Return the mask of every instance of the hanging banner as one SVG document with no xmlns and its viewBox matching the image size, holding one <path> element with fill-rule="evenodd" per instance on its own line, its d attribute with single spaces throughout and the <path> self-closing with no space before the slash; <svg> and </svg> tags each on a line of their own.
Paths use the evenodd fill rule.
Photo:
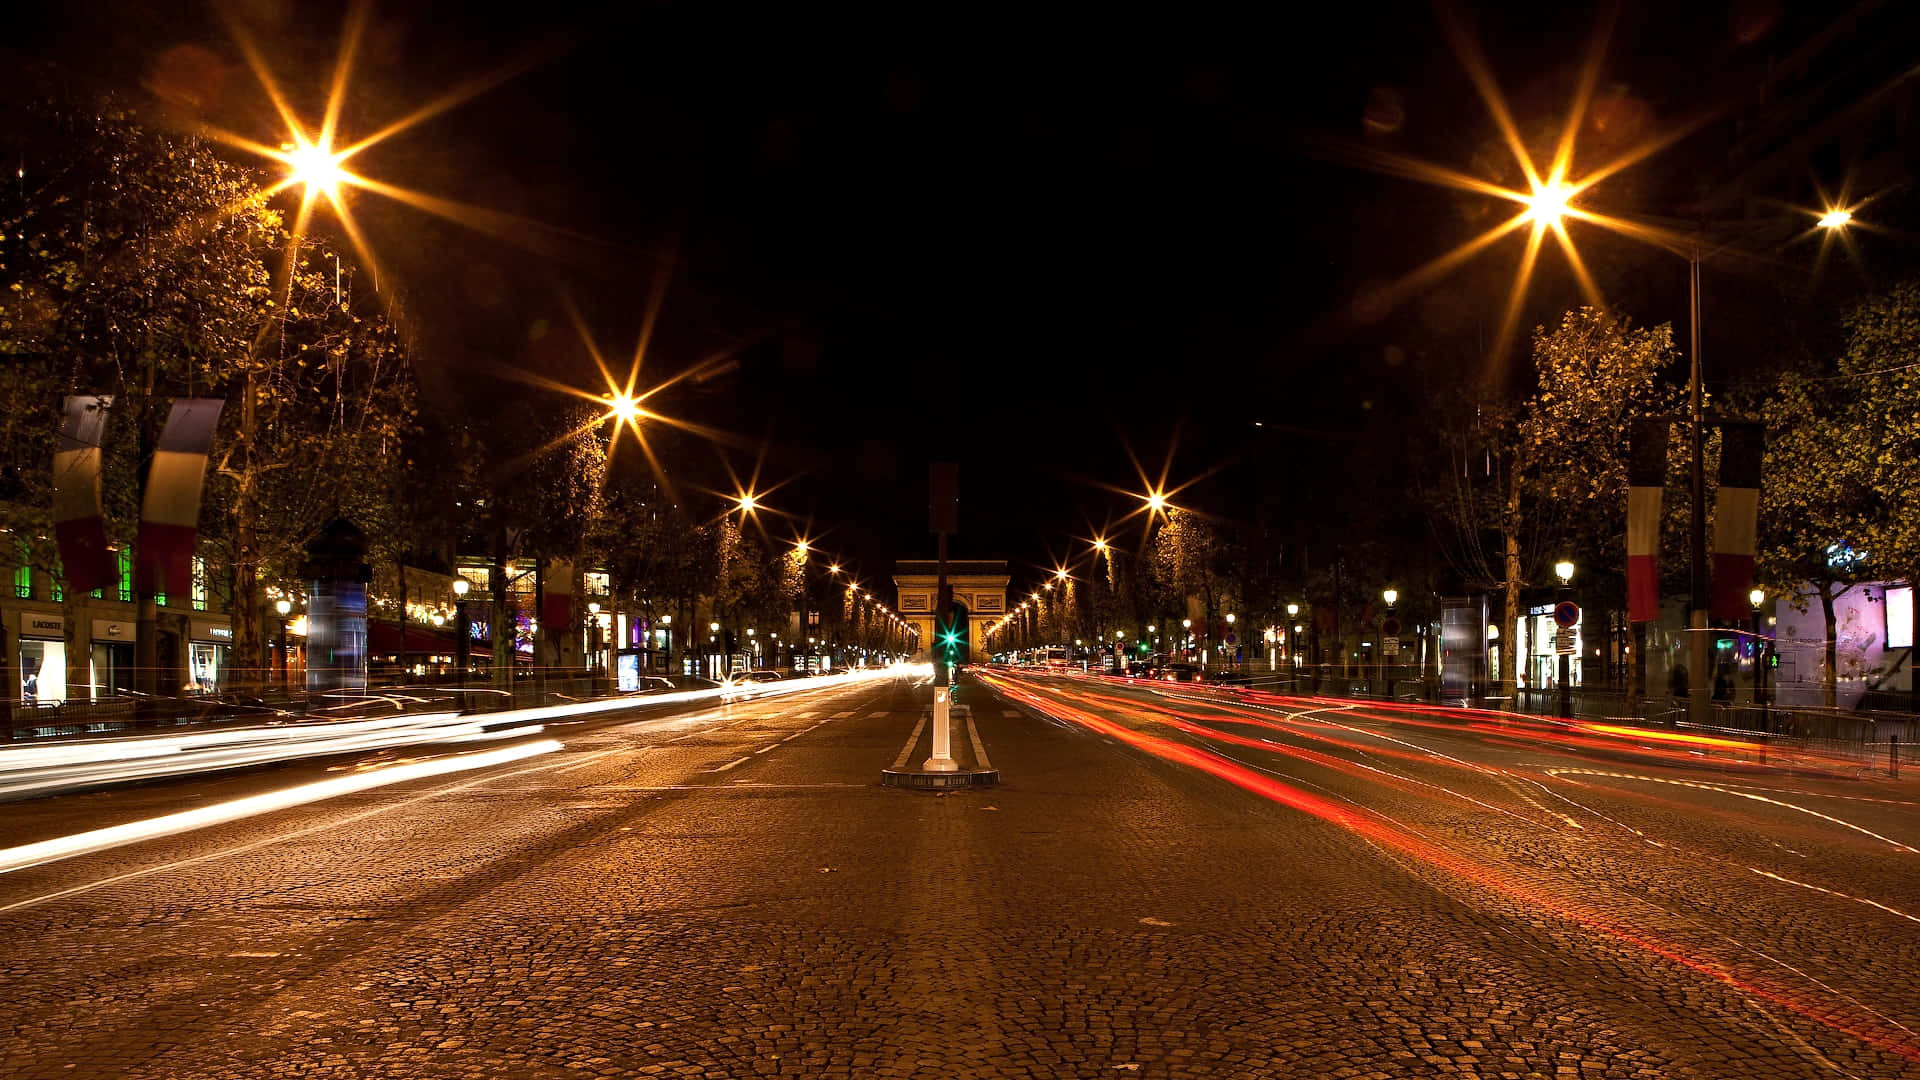
<svg viewBox="0 0 1920 1080">
<path fill-rule="evenodd" d="M 1660 587 L 1658 565 L 1662 501 L 1666 479 L 1669 427 L 1666 421 L 1639 420 L 1634 422 L 1630 435 L 1628 475 L 1627 544 L 1628 607 L 1630 620 L 1636 622 L 1652 621 L 1658 617 Z"/>
<path fill-rule="evenodd" d="M 544 571 L 543 593 L 540 621 L 550 635 L 565 635 L 571 628 L 571 602 L 573 589 L 574 565 L 570 559 L 552 559 L 547 562 Z"/>
<path fill-rule="evenodd" d="M 115 579 L 115 561 L 107 545 L 101 496 L 102 438 L 112 396 L 69 396 L 63 402 L 64 417 L 53 462 L 53 520 L 66 588 L 82 594 L 107 585 Z"/>
<path fill-rule="evenodd" d="M 172 406 L 151 465 L 143 500 L 141 522 L 135 550 L 135 588 L 138 593 L 188 595 L 192 587 L 192 562 L 197 536 L 197 523 L 208 454 L 224 401 L 220 399 L 177 399 Z"/>
<path fill-rule="evenodd" d="M 1746 619 L 1753 613 L 1749 593 L 1752 588 L 1757 527 L 1757 512 L 1765 437 L 1760 423 L 1723 423 L 1718 487 L 1715 506 L 1710 613 L 1716 619 Z"/>
</svg>

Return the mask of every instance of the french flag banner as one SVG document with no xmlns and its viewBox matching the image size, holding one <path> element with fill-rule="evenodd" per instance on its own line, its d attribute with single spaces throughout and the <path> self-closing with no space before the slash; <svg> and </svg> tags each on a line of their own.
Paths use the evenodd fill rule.
<svg viewBox="0 0 1920 1080">
<path fill-rule="evenodd" d="M 1666 421 L 1640 420 L 1634 422 L 1630 435 L 1628 472 L 1627 543 L 1628 608 L 1630 621 L 1643 622 L 1658 618 L 1660 582 L 1657 561 L 1660 541 L 1661 509 L 1666 479 L 1669 427 Z"/>
<path fill-rule="evenodd" d="M 152 462 L 144 495 L 134 563 L 135 589 L 142 595 L 163 594 L 187 596 L 192 588 L 192 561 L 197 539 L 197 523 L 209 451 L 224 399 L 178 399 L 173 403 Z"/>
<path fill-rule="evenodd" d="M 66 588 L 83 594 L 111 583 L 115 575 L 114 559 L 107 545 L 101 494 L 102 438 L 112 396 L 68 396 L 63 403 L 63 420 L 53 461 L 53 520 Z"/>
<path fill-rule="evenodd" d="M 1716 619 L 1745 619 L 1753 613 L 1749 593 L 1752 588 L 1757 529 L 1757 514 L 1765 436 L 1759 423 L 1742 422 L 1721 424 L 1721 448 L 1718 490 L 1715 503 L 1710 613 Z"/>
<path fill-rule="evenodd" d="M 571 627 L 571 606 L 573 587 L 573 561 L 568 559 L 552 559 L 547 562 L 544 570 L 540 620 L 549 635 L 567 634 Z M 556 636 L 548 640 L 559 640 Z"/>
</svg>

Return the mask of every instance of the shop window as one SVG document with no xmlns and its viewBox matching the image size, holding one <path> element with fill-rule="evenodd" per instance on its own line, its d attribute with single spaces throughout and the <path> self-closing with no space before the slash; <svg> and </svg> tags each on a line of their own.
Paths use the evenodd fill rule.
<svg viewBox="0 0 1920 1080">
<path fill-rule="evenodd" d="M 203 558 L 196 556 L 192 561 L 191 607 L 196 611 L 208 611 L 207 567 Z"/>
<path fill-rule="evenodd" d="M 15 570 L 15 594 L 17 598 L 30 599 L 32 595 L 32 572 L 30 566 L 21 566 Z"/>
<path fill-rule="evenodd" d="M 131 549 L 123 547 L 115 550 L 117 573 L 117 597 L 122 602 L 133 602 L 133 566 Z"/>
<path fill-rule="evenodd" d="M 606 596 L 610 594 L 610 575 L 606 572 L 587 571 L 583 575 L 583 584 L 586 593 L 591 596 Z"/>
</svg>

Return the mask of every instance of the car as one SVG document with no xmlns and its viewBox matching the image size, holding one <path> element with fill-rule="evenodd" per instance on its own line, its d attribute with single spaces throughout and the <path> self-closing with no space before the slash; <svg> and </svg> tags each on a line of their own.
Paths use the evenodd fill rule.
<svg viewBox="0 0 1920 1080">
<path fill-rule="evenodd" d="M 673 692 L 681 689 L 669 679 L 658 676 L 641 676 L 635 692 L 644 694 Z"/>
<path fill-rule="evenodd" d="M 761 669 L 757 669 L 738 673 L 734 678 L 735 683 L 744 682 L 763 683 L 781 680 L 783 676 L 777 671 Z"/>
<path fill-rule="evenodd" d="M 1161 671 L 1158 677 L 1163 681 L 1186 682 L 1196 682 L 1201 680 L 1200 668 L 1192 664 L 1181 662 L 1167 664 Z"/>
</svg>

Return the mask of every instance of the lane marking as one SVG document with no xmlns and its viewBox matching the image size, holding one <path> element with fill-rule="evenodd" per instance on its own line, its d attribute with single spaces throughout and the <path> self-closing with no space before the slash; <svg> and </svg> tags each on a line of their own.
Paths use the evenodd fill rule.
<svg viewBox="0 0 1920 1080">
<path fill-rule="evenodd" d="M 728 771 L 750 760 L 750 756 L 740 758 L 709 771 L 715 773 L 720 773 Z"/>
<path fill-rule="evenodd" d="M 914 750 L 927 723 L 927 716 L 923 713 L 913 730 L 905 746 L 895 760 L 892 766 L 893 770 L 898 771 L 904 769 Z"/>
<path fill-rule="evenodd" d="M 967 718 L 968 732 L 974 752 L 977 768 L 984 770 L 991 770 L 992 768 L 974 722 L 971 711 Z"/>
</svg>

